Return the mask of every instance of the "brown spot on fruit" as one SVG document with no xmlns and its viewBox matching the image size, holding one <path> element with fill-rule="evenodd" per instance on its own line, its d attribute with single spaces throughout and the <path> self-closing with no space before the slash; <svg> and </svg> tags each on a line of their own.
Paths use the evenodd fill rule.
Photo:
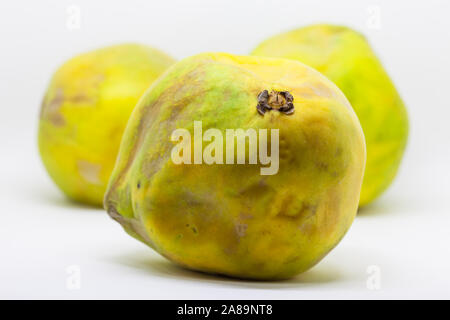
<svg viewBox="0 0 450 320">
<path fill-rule="evenodd" d="M 316 167 L 321 171 L 327 171 L 329 166 L 328 165 L 327 163 L 323 162 L 319 162 L 321 161 L 317 162 L 316 163 Z"/>
<path fill-rule="evenodd" d="M 84 160 L 78 160 L 77 163 L 77 167 L 80 174 L 87 182 L 97 185 L 101 185 L 103 183 L 100 179 L 100 177 L 101 165 L 97 164 L 94 164 Z"/>
<path fill-rule="evenodd" d="M 50 101 L 46 102 L 47 99 L 45 97 L 42 104 L 40 117 L 43 119 L 48 120 L 54 125 L 59 127 L 65 125 L 65 121 L 60 111 L 60 108 L 64 101 L 63 89 L 59 88 L 56 92 L 54 96 Z"/>
<path fill-rule="evenodd" d="M 95 100 L 88 96 L 84 94 L 78 94 L 68 99 L 69 100 L 74 103 L 85 103 L 93 105 L 95 104 Z"/>
<path fill-rule="evenodd" d="M 241 223 L 239 222 L 235 224 L 235 230 L 238 237 L 240 238 L 245 236 L 248 225 L 243 223 Z"/>
</svg>

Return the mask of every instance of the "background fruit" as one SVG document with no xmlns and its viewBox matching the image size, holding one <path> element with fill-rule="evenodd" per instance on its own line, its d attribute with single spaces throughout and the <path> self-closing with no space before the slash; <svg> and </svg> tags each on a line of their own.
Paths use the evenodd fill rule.
<svg viewBox="0 0 450 320">
<path fill-rule="evenodd" d="M 121 223 L 126 231 L 174 262 L 192 269 L 238 277 L 262 279 L 287 278 L 306 270 L 323 258 L 341 239 L 353 221 L 357 208 L 365 161 L 365 145 L 362 130 L 355 114 L 346 98 L 334 84 L 316 71 L 298 62 L 292 60 L 210 53 L 187 58 L 170 68 L 141 99 L 131 117 L 122 141 L 119 159 L 113 172 L 105 199 L 105 206 L 111 217 Z M 192 164 L 175 165 L 171 159 L 171 151 L 175 144 L 169 139 L 176 128 L 186 128 L 192 135 L 194 121 L 202 121 L 203 131 L 214 127 L 224 133 L 226 129 L 279 129 L 279 172 L 269 176 L 260 175 L 260 165 Z M 273 110 L 261 114 L 257 111 L 258 95 L 265 90 L 288 91 L 293 95 L 294 113 L 288 114 Z"/>
<path fill-rule="evenodd" d="M 145 46 L 133 44 L 124 44 L 105 48 L 82 54 L 66 62 L 53 76 L 42 103 L 39 127 L 39 149 L 44 164 L 51 177 L 61 190 L 72 199 L 88 204 L 101 205 L 108 180 L 116 159 L 122 135 L 130 114 L 140 97 L 150 85 L 167 67 L 173 63 L 173 59 L 158 50 Z"/>
<path fill-rule="evenodd" d="M 343 91 L 357 114 L 364 132 L 367 146 L 367 161 L 360 202 L 361 206 L 369 203 L 382 193 L 392 182 L 396 174 L 402 158 L 407 141 L 408 131 L 408 123 L 406 110 L 400 97 L 390 79 L 364 37 L 360 34 L 346 27 L 329 25 L 313 25 L 275 36 L 261 43 L 251 54 L 260 56 L 279 57 L 297 60 L 313 67 L 328 77 Z"/>
</svg>

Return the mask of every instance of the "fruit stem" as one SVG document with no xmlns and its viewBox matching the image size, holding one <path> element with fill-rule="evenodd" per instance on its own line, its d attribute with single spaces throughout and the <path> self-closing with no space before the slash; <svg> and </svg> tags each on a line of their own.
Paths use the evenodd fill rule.
<svg viewBox="0 0 450 320">
<path fill-rule="evenodd" d="M 294 113 L 293 96 L 287 91 L 278 91 L 272 90 L 269 94 L 268 90 L 264 90 L 259 93 L 257 98 L 258 100 L 257 108 L 258 112 L 262 115 L 268 111 L 275 110 L 283 113 L 288 115 Z"/>
</svg>

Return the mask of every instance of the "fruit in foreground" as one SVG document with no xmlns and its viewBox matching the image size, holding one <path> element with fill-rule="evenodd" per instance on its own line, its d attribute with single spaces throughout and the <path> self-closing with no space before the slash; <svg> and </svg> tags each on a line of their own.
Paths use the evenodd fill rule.
<svg viewBox="0 0 450 320">
<path fill-rule="evenodd" d="M 111 217 L 120 223 L 129 234 L 145 243 L 170 260 L 189 269 L 243 278 L 264 279 L 289 278 L 310 268 L 325 256 L 345 234 L 356 215 L 365 162 L 365 145 L 362 130 L 355 114 L 345 97 L 333 83 L 316 71 L 298 62 L 285 59 L 237 56 L 223 53 L 205 53 L 182 60 L 170 68 L 142 98 L 133 113 L 124 135 L 117 164 L 112 174 L 105 200 L 105 207 Z M 245 159 L 239 155 L 239 140 L 243 135 L 227 135 L 230 130 L 258 133 L 258 140 L 268 142 L 266 150 L 278 164 L 278 170 L 270 171 L 268 165 L 261 164 L 261 158 L 252 165 L 250 155 L 255 154 L 249 136 L 245 145 Z M 259 143 L 258 152 L 264 151 Z"/>
<path fill-rule="evenodd" d="M 408 121 L 405 107 L 396 89 L 366 40 L 362 35 L 346 27 L 329 25 L 313 25 L 275 36 L 261 43 L 252 53 L 253 55 L 293 59 L 306 64 L 318 70 L 335 83 L 347 97 L 355 111 L 359 119 L 365 135 L 367 150 L 367 158 L 366 169 L 361 193 L 360 206 L 370 203 L 389 187 L 396 175 L 406 146 L 408 131 Z"/>
<path fill-rule="evenodd" d="M 50 176 L 60 189 L 73 200 L 92 205 L 102 205 L 107 183 L 115 162 L 123 132 L 130 114 L 138 100 L 154 80 L 174 62 L 172 58 L 157 50 L 146 46 L 131 44 L 124 44 L 105 48 L 82 54 L 70 60 L 60 67 L 53 76 L 42 103 L 39 125 L 39 147 L 42 160 Z"/>
</svg>

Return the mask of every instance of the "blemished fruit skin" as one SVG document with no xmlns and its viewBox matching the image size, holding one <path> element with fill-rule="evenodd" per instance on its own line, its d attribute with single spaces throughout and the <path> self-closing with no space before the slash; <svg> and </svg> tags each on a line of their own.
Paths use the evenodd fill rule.
<svg viewBox="0 0 450 320">
<path fill-rule="evenodd" d="M 118 161 L 112 175 L 105 198 L 105 207 L 111 217 L 120 223 L 129 234 L 145 243 L 165 257 L 181 266 L 198 271 L 235 277 L 266 280 L 289 278 L 310 268 L 325 256 L 342 239 L 356 215 L 365 162 L 365 145 L 363 133 L 358 120 L 347 99 L 334 84 L 318 72 L 296 61 L 261 57 L 239 56 L 223 53 L 203 53 L 178 62 L 153 84 L 133 111 L 122 141 Z M 260 175 L 260 165 L 242 164 L 175 164 L 171 158 L 171 150 L 177 143 L 170 140 L 174 129 L 185 128 L 193 135 L 194 121 L 202 121 L 203 132 L 211 128 L 219 129 L 225 135 L 225 129 L 279 129 L 279 171 L 273 175 Z M 286 114 L 273 110 L 260 114 L 257 109 L 259 95 L 263 90 L 288 91 L 293 97 L 294 113 Z"/>
<path fill-rule="evenodd" d="M 360 206 L 364 206 L 372 201 L 385 191 L 395 178 L 403 156 L 408 136 L 408 121 L 407 114 L 404 104 L 392 82 L 364 36 L 348 27 L 320 24 L 305 27 L 275 36 L 263 42 L 254 49 L 251 55 L 293 59 L 309 65 L 322 73 L 335 83 L 347 97 L 355 111 L 359 119 L 365 135 L 367 150 L 367 158 L 366 169 L 361 193 Z"/>
<path fill-rule="evenodd" d="M 51 178 L 62 191 L 71 199 L 89 205 L 101 206 L 108 181 L 116 160 L 122 135 L 129 117 L 139 99 L 154 80 L 174 62 L 172 58 L 157 50 L 147 46 L 135 44 L 123 44 L 100 49 L 79 55 L 71 59 L 61 66 L 52 77 L 42 103 L 39 125 L 38 139 L 41 158 Z"/>
</svg>

